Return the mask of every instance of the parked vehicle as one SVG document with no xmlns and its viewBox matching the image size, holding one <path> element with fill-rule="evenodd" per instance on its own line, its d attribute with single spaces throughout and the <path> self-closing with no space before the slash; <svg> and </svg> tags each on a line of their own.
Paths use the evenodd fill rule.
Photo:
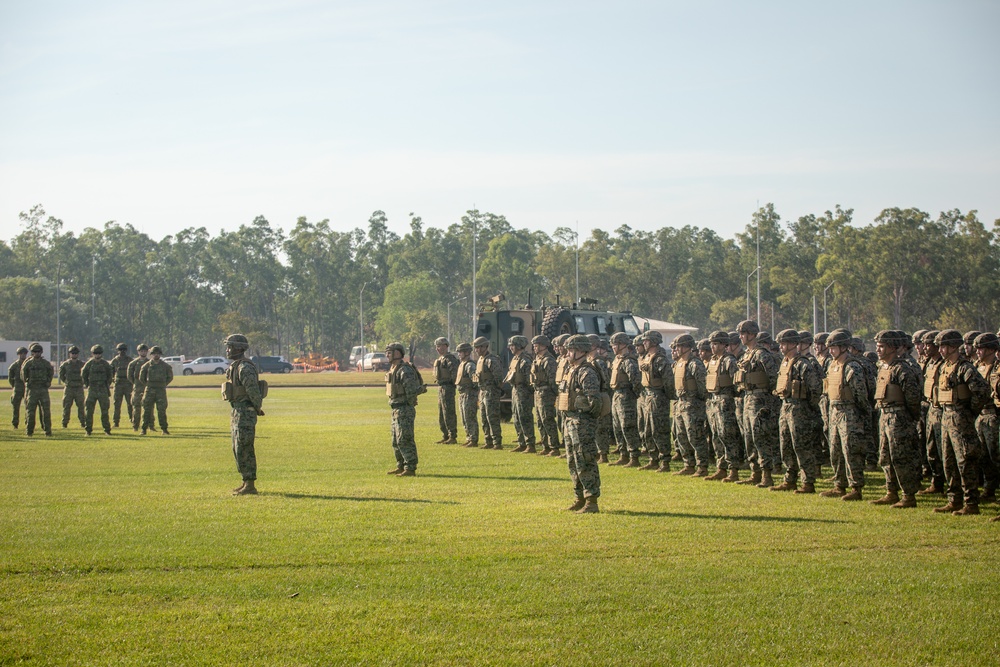
<svg viewBox="0 0 1000 667">
<path fill-rule="evenodd" d="M 284 360 L 284 358 L 279 356 L 257 356 L 249 358 L 257 367 L 260 372 L 279 373 L 290 373 L 294 369 L 293 365 Z"/>
<path fill-rule="evenodd" d="M 387 356 L 383 352 L 366 353 L 361 361 L 356 365 L 359 372 L 370 371 L 387 371 L 390 366 L 390 362 Z"/>
<path fill-rule="evenodd" d="M 222 357 L 200 357 L 183 364 L 183 375 L 204 374 L 213 374 L 220 375 L 224 374 L 229 366 L 229 361 Z"/>
<path fill-rule="evenodd" d="M 355 367 L 361 361 L 368 350 L 365 346 L 358 345 L 352 347 L 349 357 L 349 367 Z"/>
</svg>

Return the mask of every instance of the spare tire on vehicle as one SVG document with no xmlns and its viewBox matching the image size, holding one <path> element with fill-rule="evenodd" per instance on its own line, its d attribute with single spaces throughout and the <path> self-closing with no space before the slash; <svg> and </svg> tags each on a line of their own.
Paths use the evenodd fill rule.
<svg viewBox="0 0 1000 667">
<path fill-rule="evenodd" d="M 572 314 L 568 309 L 560 307 L 553 307 L 546 310 L 541 323 L 541 335 L 548 337 L 551 340 L 557 336 L 563 334 L 571 334 L 575 333 L 575 328 Z"/>
</svg>

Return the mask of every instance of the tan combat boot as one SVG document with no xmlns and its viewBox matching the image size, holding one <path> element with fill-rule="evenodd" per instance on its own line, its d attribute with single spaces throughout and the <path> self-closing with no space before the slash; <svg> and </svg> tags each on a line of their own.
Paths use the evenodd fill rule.
<svg viewBox="0 0 1000 667">
<path fill-rule="evenodd" d="M 932 509 L 936 513 L 951 513 L 959 510 L 963 508 L 963 502 L 950 501 L 944 506 L 939 507 Z"/>
<path fill-rule="evenodd" d="M 706 477 L 704 481 L 721 481 L 726 479 L 728 471 L 720 468 L 715 474 Z"/>
<path fill-rule="evenodd" d="M 734 466 L 729 469 L 728 475 L 723 479 L 723 483 L 740 483 L 739 475 L 739 471 L 738 467 Z"/>
<path fill-rule="evenodd" d="M 639 455 L 635 454 L 631 454 L 627 463 L 623 465 L 623 467 L 634 468 L 642 468 L 639 460 Z"/>
<path fill-rule="evenodd" d="M 697 469 L 693 466 L 685 465 L 682 469 L 673 473 L 676 476 L 683 476 L 694 475 Z"/>
<path fill-rule="evenodd" d="M 661 459 L 657 467 L 655 472 L 664 473 L 670 472 L 671 468 L 669 460 L 665 459 Z"/>
<path fill-rule="evenodd" d="M 967 504 L 962 508 L 951 513 L 954 515 L 957 516 L 976 515 L 980 514 L 980 512 L 978 504 L 973 504 L 969 503 L 971 504 Z"/>
<path fill-rule="evenodd" d="M 773 479 L 771 470 L 764 469 L 762 473 L 762 480 L 757 485 L 758 488 L 771 488 L 773 485 Z"/>
<path fill-rule="evenodd" d="M 696 470 L 693 475 L 695 477 L 708 477 L 708 468 L 705 466 L 699 466 Z"/>
<path fill-rule="evenodd" d="M 641 469 L 646 470 L 657 470 L 659 466 L 659 461 L 656 459 L 651 459 L 647 464 L 641 467 Z"/>
<path fill-rule="evenodd" d="M 770 487 L 770 490 L 776 492 L 793 491 L 793 492 L 797 490 L 797 486 L 795 482 L 791 482 L 786 480 L 779 485 Z"/>
<path fill-rule="evenodd" d="M 870 504 L 877 505 L 893 505 L 899 502 L 899 495 L 895 492 L 891 492 L 887 491 L 885 495 L 878 499 L 870 501 Z"/>
<path fill-rule="evenodd" d="M 596 497 L 587 497 L 584 506 L 580 509 L 576 510 L 576 512 L 581 514 L 586 513 L 599 513 L 598 500 Z"/>
<path fill-rule="evenodd" d="M 586 502 L 584 498 L 578 497 L 575 502 L 565 509 L 567 511 L 576 512 L 580 510 L 585 506 Z"/>
<path fill-rule="evenodd" d="M 524 451 L 524 453 L 529 454 L 537 454 L 536 446 L 534 445 L 528 445 Z"/>
<path fill-rule="evenodd" d="M 403 472 L 404 468 L 401 466 L 398 467 L 393 469 L 388 470 L 385 475 L 397 475 L 402 472 Z"/>
<path fill-rule="evenodd" d="M 794 493 L 799 494 L 815 494 L 815 488 L 813 483 L 805 482 L 801 488 L 795 490 Z"/>
<path fill-rule="evenodd" d="M 756 485 L 760 483 L 762 478 L 762 474 L 760 470 L 752 471 L 751 477 L 745 480 L 742 480 L 736 483 L 738 484 L 743 485 Z"/>
<path fill-rule="evenodd" d="M 891 506 L 894 508 L 913 508 L 917 507 L 915 495 L 909 494 L 904 493 L 901 499 L 896 503 Z"/>
<path fill-rule="evenodd" d="M 852 490 L 841 498 L 841 500 L 846 501 L 858 501 L 862 500 L 862 492 L 860 488 L 852 488 Z"/>
<path fill-rule="evenodd" d="M 607 464 L 609 461 L 607 454 L 603 453 L 599 453 L 598 460 L 597 462 L 600 464 Z"/>
<path fill-rule="evenodd" d="M 841 486 L 835 486 L 831 489 L 818 494 L 822 497 L 842 497 L 847 493 Z"/>
<path fill-rule="evenodd" d="M 619 459 L 609 465 L 613 466 L 626 466 L 629 462 L 630 458 L 627 452 L 620 452 Z"/>
<path fill-rule="evenodd" d="M 234 491 L 234 495 L 254 495 L 258 494 L 255 484 L 253 480 L 247 480 L 242 488 L 237 491 Z"/>
<path fill-rule="evenodd" d="M 517 453 L 524 452 L 527 448 L 527 446 L 523 444 L 519 444 L 515 449 L 511 450 L 512 453 Z"/>
</svg>

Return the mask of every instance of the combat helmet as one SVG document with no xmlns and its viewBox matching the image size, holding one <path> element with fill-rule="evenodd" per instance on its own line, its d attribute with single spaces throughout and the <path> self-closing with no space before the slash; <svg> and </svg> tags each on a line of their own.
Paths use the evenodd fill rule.
<svg viewBox="0 0 1000 667">
<path fill-rule="evenodd" d="M 244 334 L 235 333 L 230 335 L 223 341 L 226 346 L 238 349 L 249 349 L 249 344 L 248 339 Z"/>
<path fill-rule="evenodd" d="M 103 348 L 104 347 L 99 344 L 95 344 L 90 350 L 92 354 L 103 354 Z"/>
<path fill-rule="evenodd" d="M 805 344 L 812 345 L 814 340 L 813 336 L 811 332 L 807 330 L 798 331 L 799 337 L 799 344 Z"/>
<path fill-rule="evenodd" d="M 947 329 L 939 332 L 935 338 L 935 344 L 939 347 L 943 345 L 957 348 L 963 345 L 963 339 L 962 335 L 958 330 L 952 329 Z"/>
<path fill-rule="evenodd" d="M 673 339 L 670 344 L 671 348 L 682 347 L 694 348 L 696 345 L 695 339 L 690 334 L 684 333 L 686 334 L 681 334 Z"/>
<path fill-rule="evenodd" d="M 697 346 L 698 350 L 703 351 L 711 351 L 711 342 L 707 337 L 698 341 Z"/>
<path fill-rule="evenodd" d="M 592 345 L 590 340 L 586 335 L 578 334 L 574 334 L 566 341 L 565 346 L 567 349 L 587 352 L 591 351 Z"/>
<path fill-rule="evenodd" d="M 552 343 L 553 347 L 562 347 L 569 336 L 569 334 L 561 334 L 552 339 Z"/>
<path fill-rule="evenodd" d="M 902 339 L 897 331 L 891 330 L 880 330 L 874 337 L 876 344 L 880 344 L 886 347 L 896 348 L 901 346 L 902 342 Z"/>
<path fill-rule="evenodd" d="M 786 329 L 779 332 L 776 337 L 776 341 L 779 343 L 790 343 L 799 344 L 801 341 L 801 337 L 798 331 L 794 329 Z"/>
<path fill-rule="evenodd" d="M 526 348 L 528 344 L 528 340 L 525 336 L 521 335 L 511 336 L 508 340 L 508 345 L 516 347 L 521 349 Z"/>
<path fill-rule="evenodd" d="M 993 333 L 987 332 L 988 333 L 983 333 L 976 337 L 973 345 L 978 349 L 1000 349 L 1000 337 Z"/>
<path fill-rule="evenodd" d="M 532 345 L 540 345 L 548 347 L 550 345 L 550 341 L 548 337 L 543 335 L 539 335 L 534 337 L 530 341 Z"/>
<path fill-rule="evenodd" d="M 144 343 L 142 343 L 137 346 L 137 351 L 149 350 L 149 346 Z"/>
<path fill-rule="evenodd" d="M 471 345 L 475 348 L 484 347 L 489 347 L 490 343 L 489 339 L 483 336 L 480 336 L 475 339 Z"/>
<path fill-rule="evenodd" d="M 831 331 L 826 341 L 826 345 L 829 347 L 835 346 L 840 347 L 850 347 L 852 335 L 850 331 L 845 328 L 839 328 Z"/>
<path fill-rule="evenodd" d="M 393 342 L 386 345 L 385 352 L 390 356 L 390 352 L 397 351 L 404 355 L 407 353 L 402 343 L 398 342 Z"/>
<path fill-rule="evenodd" d="M 923 336 L 927 333 L 927 329 L 919 329 L 912 334 L 912 339 L 914 343 L 920 342 L 921 344 L 923 341 Z"/>
<path fill-rule="evenodd" d="M 79 354 L 80 348 L 76 345 L 71 345 L 67 350 L 68 353 L 73 354 Z M 41 351 L 41 345 L 36 343 L 31 345 L 31 350 L 32 352 L 36 351 L 36 346 L 38 347 L 37 351 Z"/>
<path fill-rule="evenodd" d="M 115 349 L 120 352 L 129 350 L 128 349 L 128 347 L 126 343 L 121 343 L 117 344 Z"/>
<path fill-rule="evenodd" d="M 631 342 L 631 338 L 626 333 L 622 332 L 617 332 L 611 336 L 610 341 L 611 345 L 627 345 Z"/>
<path fill-rule="evenodd" d="M 941 332 L 938 330 L 927 330 L 923 335 L 921 341 L 926 345 L 932 345 L 937 346 L 936 340 L 938 335 Z"/>
<path fill-rule="evenodd" d="M 26 354 L 28 353 L 28 349 L 23 346 L 19 346 L 16 351 L 16 354 L 20 355 L 21 354 Z"/>
<path fill-rule="evenodd" d="M 760 332 L 760 328 L 757 322 L 753 320 L 744 320 L 739 323 L 737 327 L 737 332 L 741 334 L 749 334 L 756 335 Z"/>
<path fill-rule="evenodd" d="M 656 345 L 662 345 L 663 339 L 662 333 L 658 331 L 654 330 L 650 330 L 644 333 L 644 341 L 649 341 Z"/>
<path fill-rule="evenodd" d="M 967 332 L 963 335 L 963 341 L 965 345 L 974 345 L 975 339 L 983 332 L 974 330 Z"/>
<path fill-rule="evenodd" d="M 471 344 L 467 342 L 463 342 L 458 345 L 456 349 L 457 352 L 467 352 L 471 353 L 473 349 Z"/>
<path fill-rule="evenodd" d="M 433 343 L 435 347 L 440 345 L 449 346 L 450 344 L 447 338 L 443 337 L 437 337 Z"/>
<path fill-rule="evenodd" d="M 710 343 L 721 344 L 728 346 L 731 339 L 729 333 L 725 332 L 721 330 L 716 330 L 711 333 L 709 337 Z"/>
<path fill-rule="evenodd" d="M 149 350 L 150 354 L 162 354 L 162 350 L 160 346 L 156 345 L 153 345 Z"/>
</svg>

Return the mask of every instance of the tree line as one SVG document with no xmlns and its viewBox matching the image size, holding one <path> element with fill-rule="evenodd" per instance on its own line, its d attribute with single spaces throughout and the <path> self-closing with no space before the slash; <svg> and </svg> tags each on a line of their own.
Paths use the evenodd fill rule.
<svg viewBox="0 0 1000 667">
<path fill-rule="evenodd" d="M 219 354 L 223 335 L 239 330 L 250 337 L 255 352 L 296 356 L 314 352 L 346 360 L 350 347 L 360 342 L 415 341 L 419 352 L 430 353 L 432 340 L 446 331 L 448 310 L 455 339 L 467 340 L 471 331 L 474 244 L 477 299 L 503 292 L 510 306 L 574 301 L 578 263 L 580 295 L 598 300 L 598 307 L 696 326 L 702 330 L 729 329 L 746 316 L 749 285 L 752 317 L 756 314 L 758 244 L 762 329 L 813 328 L 814 296 L 831 326 L 848 326 L 863 336 L 884 328 L 911 330 L 930 326 L 993 331 L 1000 321 L 1000 219 L 989 230 L 973 212 L 946 211 L 936 217 L 914 208 L 887 208 L 866 226 L 854 224 L 852 209 L 839 208 L 784 223 L 771 203 L 756 211 L 742 233 L 726 240 L 710 229 L 688 225 L 647 232 L 623 224 L 612 232 L 597 230 L 581 240 L 566 226 L 547 232 L 515 228 L 504 216 L 472 209 L 445 230 L 427 226 L 411 212 L 408 233 L 401 237 L 390 231 L 385 213 L 375 210 L 363 228 L 339 232 L 329 220 L 312 222 L 301 216 L 287 233 L 261 216 L 233 231 L 212 235 L 202 226 L 157 240 L 129 225 L 112 221 L 76 235 L 38 205 L 20 215 L 21 232 L 8 242 L 0 240 L 0 338 L 56 340 L 57 310 L 62 343 L 159 344 L 167 354 Z"/>
</svg>

